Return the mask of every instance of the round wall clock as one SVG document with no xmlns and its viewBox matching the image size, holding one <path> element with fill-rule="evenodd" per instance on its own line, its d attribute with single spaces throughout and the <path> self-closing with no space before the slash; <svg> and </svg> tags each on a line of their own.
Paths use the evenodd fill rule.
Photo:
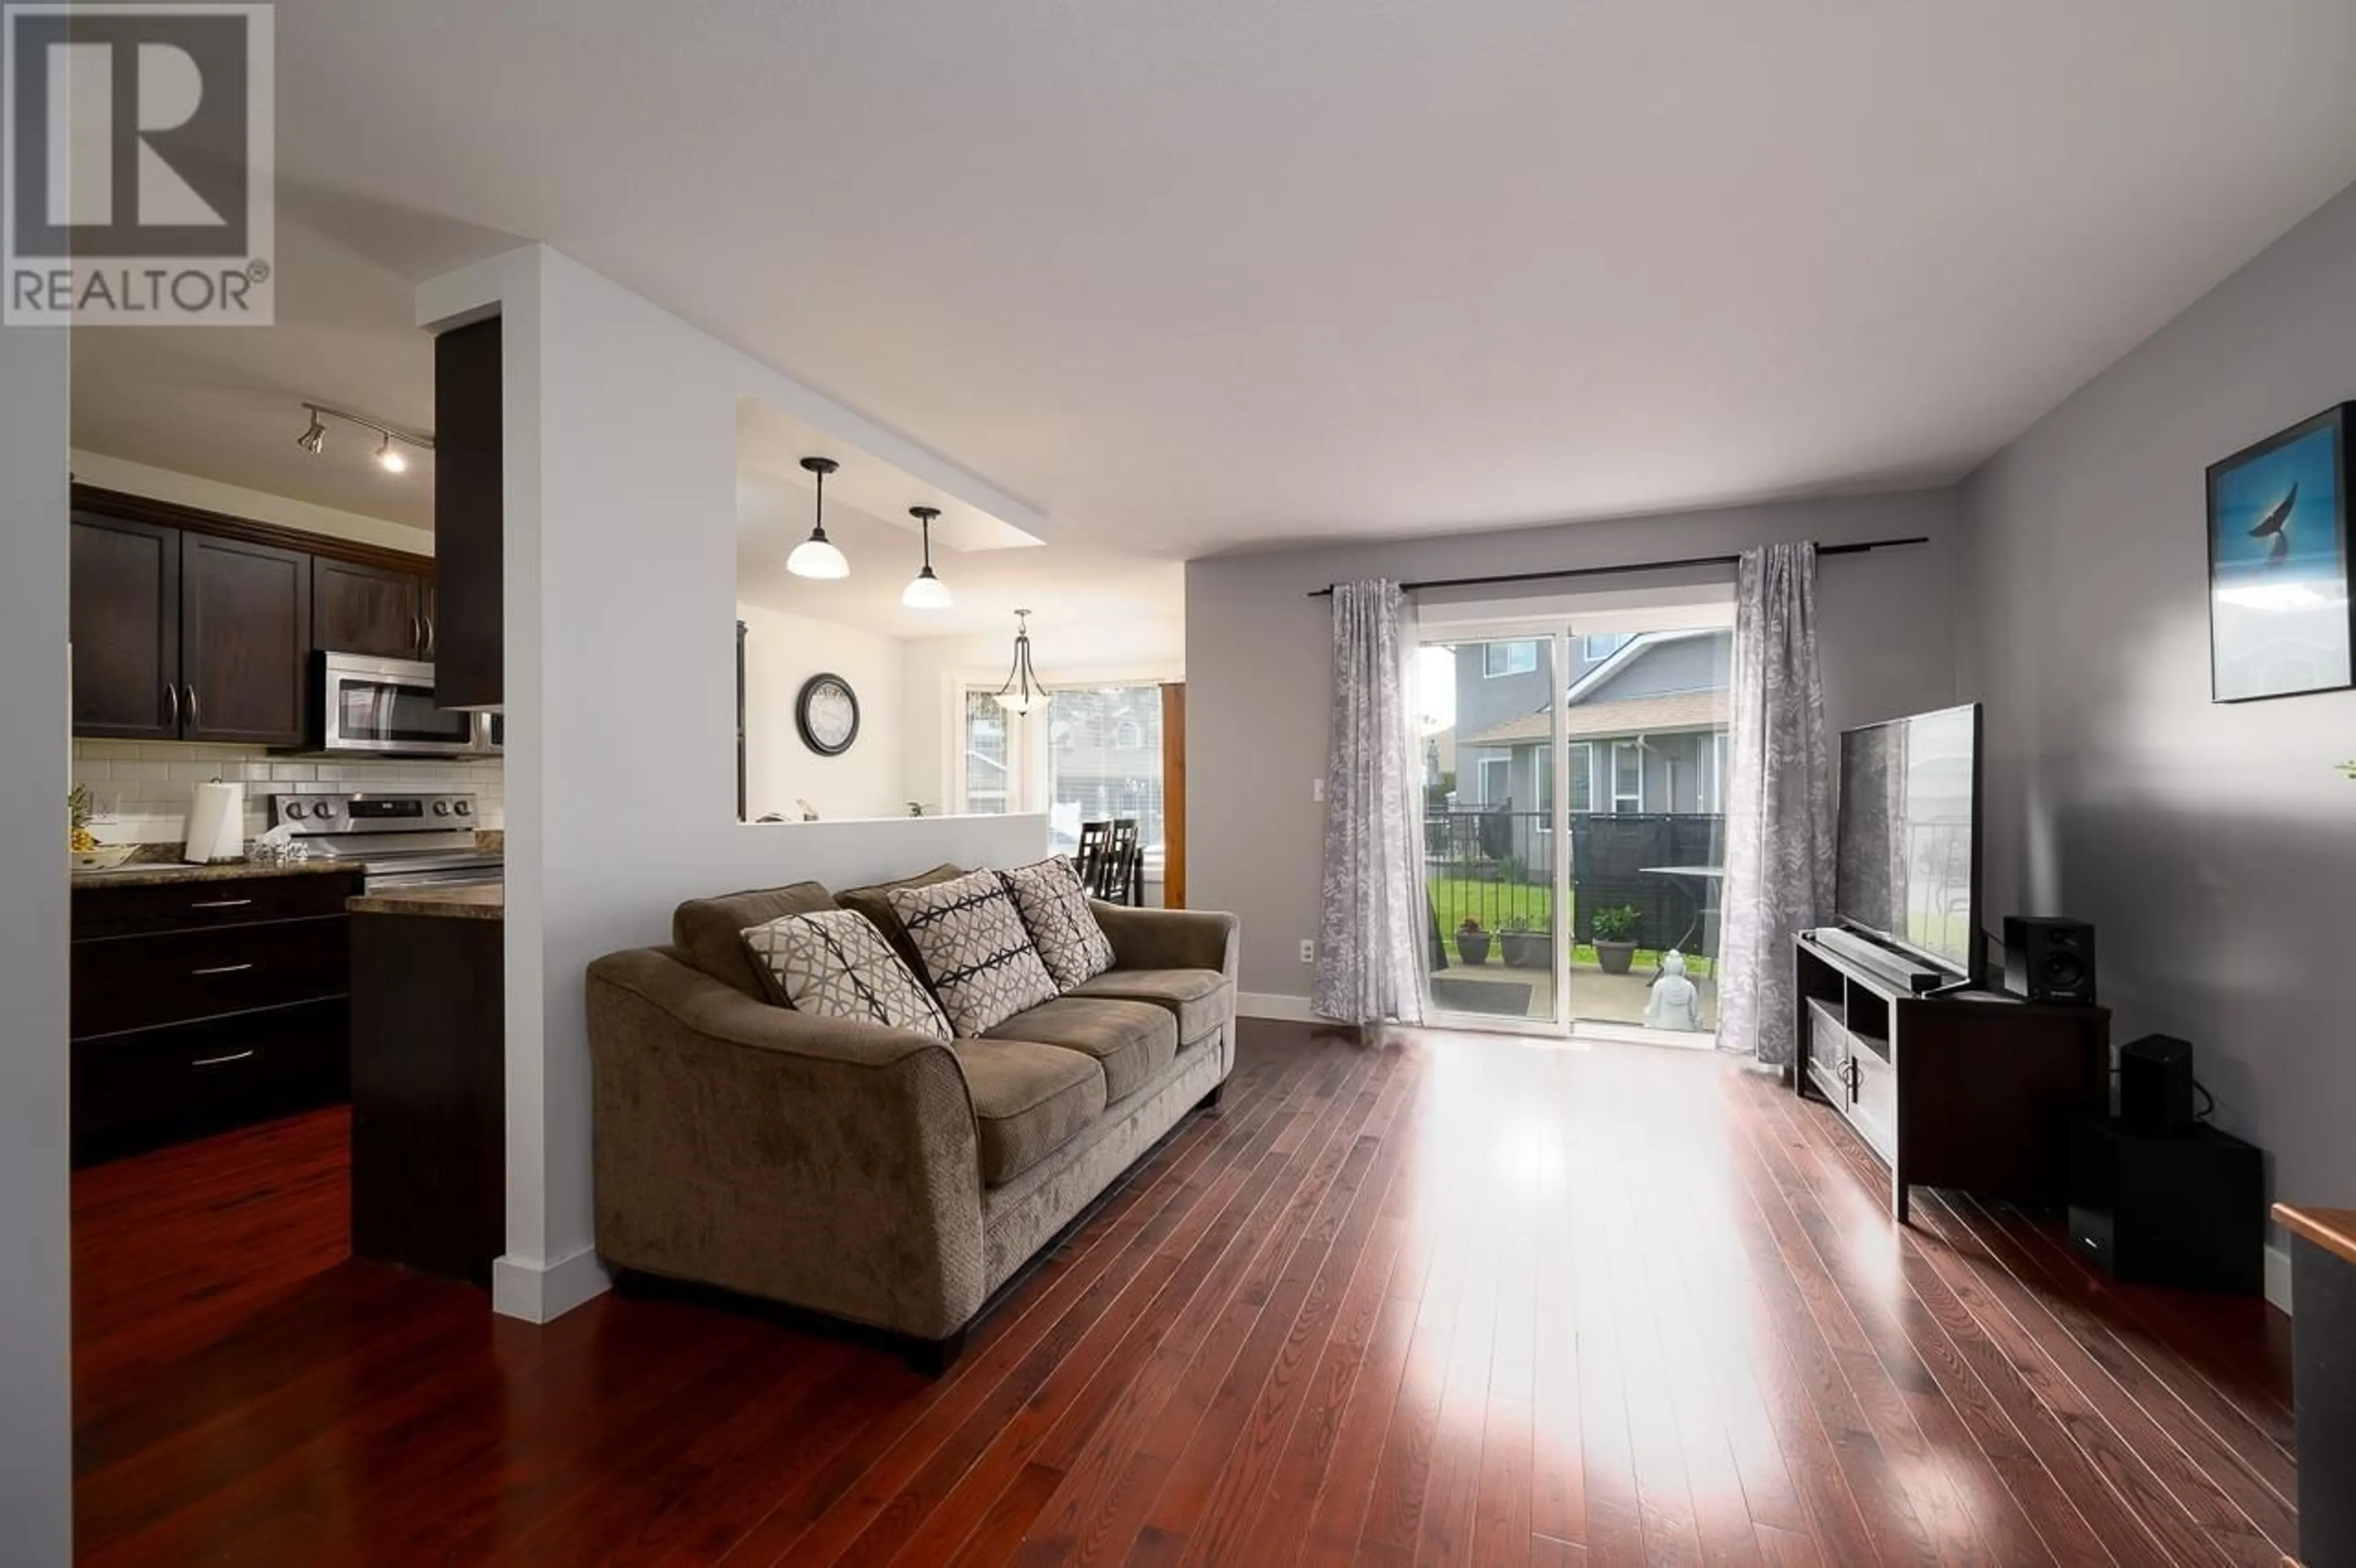
<svg viewBox="0 0 2356 1568">
<path fill-rule="evenodd" d="M 820 673 L 810 677 L 801 688 L 796 703 L 796 722 L 802 740 L 812 751 L 826 756 L 838 756 L 848 751 L 856 740 L 860 725 L 860 709 L 854 690 L 845 677 L 830 673 Z"/>
</svg>

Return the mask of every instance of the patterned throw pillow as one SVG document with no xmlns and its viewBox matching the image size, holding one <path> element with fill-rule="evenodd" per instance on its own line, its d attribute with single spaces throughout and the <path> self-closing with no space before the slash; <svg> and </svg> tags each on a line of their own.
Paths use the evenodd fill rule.
<svg viewBox="0 0 2356 1568">
<path fill-rule="evenodd" d="M 861 1019 L 919 1031 L 946 1041 L 952 1038 L 949 1023 L 942 1009 L 868 918 L 852 911 L 838 910 L 785 916 L 742 932 L 756 964 L 766 970 L 793 1008 L 820 1016 Z"/>
<path fill-rule="evenodd" d="M 1112 967 L 1113 949 L 1091 908 L 1074 863 L 1068 856 L 1058 856 L 1000 874 L 1047 970 L 1061 990 L 1066 993 Z"/>
<path fill-rule="evenodd" d="M 958 1036 L 976 1037 L 1012 1016 L 1059 995 L 1007 891 L 994 871 L 983 870 L 926 887 L 889 889 L 885 897 L 901 920 Z"/>
</svg>

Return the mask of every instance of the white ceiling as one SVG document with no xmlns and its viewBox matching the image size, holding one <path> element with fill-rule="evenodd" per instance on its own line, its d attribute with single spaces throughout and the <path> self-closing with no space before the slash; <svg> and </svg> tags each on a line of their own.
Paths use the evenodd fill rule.
<svg viewBox="0 0 2356 1568">
<path fill-rule="evenodd" d="M 2356 7 L 2342 0 L 1021 0 L 851 5 L 283 1 L 278 6 L 281 328 L 77 335 L 76 441 L 99 451 L 414 522 L 427 485 L 381 480 L 348 439 L 315 461 L 294 451 L 300 396 L 343 401 L 395 422 L 430 423 L 429 356 L 407 325 L 408 283 L 523 238 L 545 240 L 1035 507 L 1063 549 L 1168 560 L 1312 537 L 1472 528 L 1949 478 L 1961 474 L 2356 176 Z"/>
</svg>

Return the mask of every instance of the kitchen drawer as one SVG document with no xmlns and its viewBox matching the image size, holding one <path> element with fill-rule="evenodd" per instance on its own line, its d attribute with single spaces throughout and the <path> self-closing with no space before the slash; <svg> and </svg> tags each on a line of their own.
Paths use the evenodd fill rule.
<svg viewBox="0 0 2356 1568">
<path fill-rule="evenodd" d="M 74 1160 L 83 1164 L 226 1127 L 342 1099 L 348 1094 L 348 1006 L 341 997 L 208 1022 L 75 1042 L 71 1047 L 71 1120 Z"/>
<path fill-rule="evenodd" d="M 238 924 L 342 914 L 347 900 L 361 891 L 361 875 L 356 870 L 347 874 L 305 872 L 290 875 L 242 877 L 163 884 L 112 887 L 82 884 L 72 891 L 72 935 L 76 941 L 215 928 Z"/>
<path fill-rule="evenodd" d="M 76 1040 L 199 1019 L 220 1015 L 344 995 L 348 991 L 348 919 L 339 913 L 331 917 L 77 943 L 71 947 L 71 1034 Z"/>
</svg>

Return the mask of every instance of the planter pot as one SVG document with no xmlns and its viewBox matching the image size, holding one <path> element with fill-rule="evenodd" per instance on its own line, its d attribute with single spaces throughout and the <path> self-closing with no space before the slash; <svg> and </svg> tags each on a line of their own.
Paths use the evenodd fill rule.
<svg viewBox="0 0 2356 1568">
<path fill-rule="evenodd" d="M 1551 965 L 1551 933 L 1547 932 L 1509 932 L 1499 934 L 1504 963 L 1508 966 L 1521 968 L 1546 968 Z"/>
<path fill-rule="evenodd" d="M 1611 941 L 1598 940 L 1593 944 L 1601 969 L 1606 974 L 1623 975 L 1630 972 L 1637 945 L 1634 941 Z"/>
<path fill-rule="evenodd" d="M 1491 936 L 1486 932 L 1475 933 L 1461 932 L 1457 933 L 1456 942 L 1460 955 L 1465 964 L 1474 965 L 1484 964 L 1488 955 Z"/>
</svg>

